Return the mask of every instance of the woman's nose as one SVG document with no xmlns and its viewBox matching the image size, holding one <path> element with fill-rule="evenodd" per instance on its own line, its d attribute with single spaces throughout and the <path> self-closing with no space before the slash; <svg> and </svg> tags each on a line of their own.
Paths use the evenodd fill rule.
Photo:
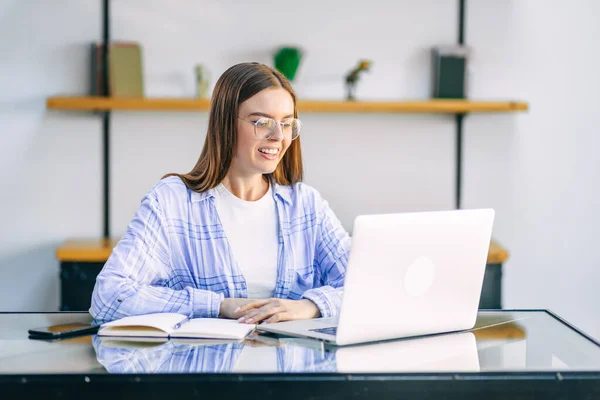
<svg viewBox="0 0 600 400">
<path fill-rule="evenodd" d="M 271 136 L 270 140 L 278 141 L 282 141 L 284 137 L 283 129 L 281 125 L 282 124 L 276 124 L 276 126 L 272 136 Z"/>
</svg>

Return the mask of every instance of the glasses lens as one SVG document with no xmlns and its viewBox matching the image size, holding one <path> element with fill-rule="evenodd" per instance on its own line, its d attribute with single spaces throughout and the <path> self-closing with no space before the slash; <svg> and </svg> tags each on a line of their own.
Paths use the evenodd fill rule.
<svg viewBox="0 0 600 400">
<path fill-rule="evenodd" d="M 270 118 L 262 117 L 255 122 L 255 134 L 258 139 L 265 140 L 269 139 L 272 137 L 277 125 L 276 121 Z M 292 138 L 292 140 L 297 138 L 299 135 L 301 127 L 301 123 L 299 119 L 292 118 L 291 119 L 285 120 L 281 122 L 281 128 L 284 135 Z"/>
<path fill-rule="evenodd" d="M 299 135 L 301 127 L 301 122 L 297 119 L 294 118 L 283 121 L 282 122 L 282 126 L 284 134 L 288 136 L 291 136 L 292 139 L 296 139 Z"/>
<path fill-rule="evenodd" d="M 255 124 L 255 133 L 258 139 L 266 139 L 270 138 L 274 130 L 276 125 L 275 121 L 269 118 L 261 117 Z"/>
<path fill-rule="evenodd" d="M 301 127 L 302 125 L 300 120 L 298 119 L 294 119 L 294 122 L 292 132 L 292 139 L 294 139 L 298 137 L 300 133 Z"/>
</svg>

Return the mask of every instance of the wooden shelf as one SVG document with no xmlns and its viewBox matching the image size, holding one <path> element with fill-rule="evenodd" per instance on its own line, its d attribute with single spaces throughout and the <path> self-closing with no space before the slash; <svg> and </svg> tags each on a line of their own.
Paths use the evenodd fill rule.
<svg viewBox="0 0 600 400">
<path fill-rule="evenodd" d="M 211 102 L 207 99 L 164 98 L 124 98 L 90 97 L 52 97 L 47 99 L 47 109 L 55 109 L 81 111 L 109 111 L 114 110 L 133 111 L 208 111 Z"/>
<path fill-rule="evenodd" d="M 500 264 L 504 262 L 509 258 L 509 254 L 507 250 L 503 248 L 496 242 L 492 241 L 489 249 L 487 263 L 490 264 Z"/>
<path fill-rule="evenodd" d="M 299 112 L 322 113 L 448 113 L 452 114 L 474 112 L 512 112 L 529 110 L 526 102 L 510 101 L 439 100 L 435 100 L 397 101 L 338 101 L 316 100 L 299 100 L 298 105 Z M 209 99 L 181 98 L 117 98 L 95 97 L 51 97 L 46 100 L 48 109 L 83 111 L 109 111 L 113 110 L 128 111 L 208 111 L 210 104 Z"/>
<path fill-rule="evenodd" d="M 104 262 L 108 259 L 119 239 L 93 239 L 91 240 L 71 240 L 67 241 L 60 247 L 56 250 L 56 256 L 59 261 L 82 262 Z M 508 259 L 508 252 L 496 243 L 492 242 L 489 250 L 487 264 L 496 264 L 504 262 Z"/>
<path fill-rule="evenodd" d="M 505 112 L 526 111 L 529 104 L 522 102 L 484 101 L 458 100 L 427 100 L 405 101 L 357 101 L 353 102 L 349 101 L 328 101 L 307 100 L 298 102 L 298 112 L 346 113 L 448 113 L 452 114 L 474 112 Z"/>
<path fill-rule="evenodd" d="M 95 239 L 90 240 L 71 240 L 67 241 L 57 249 L 56 254 L 57 259 L 62 262 L 105 262 L 111 254 L 119 239 Z"/>
</svg>

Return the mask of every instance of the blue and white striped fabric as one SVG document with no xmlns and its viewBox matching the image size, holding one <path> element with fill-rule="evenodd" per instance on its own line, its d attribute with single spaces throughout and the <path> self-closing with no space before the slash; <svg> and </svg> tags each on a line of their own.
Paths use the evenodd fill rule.
<svg viewBox="0 0 600 400">
<path fill-rule="evenodd" d="M 144 198 L 125 234 L 114 249 L 97 279 L 92 298 L 90 312 L 97 321 L 109 321 L 132 315 L 162 312 L 175 312 L 188 315 L 193 318 L 206 317 L 218 317 L 220 304 L 225 297 L 247 297 L 246 283 L 229 245 L 215 207 L 213 189 L 199 194 L 188 189 L 178 177 L 168 177 L 158 182 Z M 339 310 L 350 245 L 350 238 L 332 211 L 316 190 L 300 182 L 292 186 L 282 186 L 272 183 L 272 190 L 276 205 L 279 223 L 278 277 L 274 297 L 292 299 L 308 298 L 317 305 L 323 317 L 336 316 Z"/>
<path fill-rule="evenodd" d="M 190 344 L 178 343 L 171 341 L 155 346 L 138 348 L 116 347 L 105 345 L 100 337 L 94 335 L 92 341 L 98 362 L 111 374 L 120 373 L 226 373 L 235 372 L 236 363 L 247 345 L 235 343 L 203 345 L 199 342 Z M 260 370 L 260 361 L 257 360 L 257 372 L 276 373 L 313 373 L 336 372 L 336 362 L 335 353 L 298 345 L 288 344 L 282 347 L 272 348 L 276 351 L 277 364 L 272 371 Z"/>
</svg>

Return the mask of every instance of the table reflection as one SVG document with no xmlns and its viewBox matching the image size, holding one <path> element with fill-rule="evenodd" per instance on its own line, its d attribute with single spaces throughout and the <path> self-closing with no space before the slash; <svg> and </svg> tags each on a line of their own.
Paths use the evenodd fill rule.
<svg viewBox="0 0 600 400">
<path fill-rule="evenodd" d="M 321 342 L 309 339 L 277 338 L 261 335 L 253 335 L 243 342 L 222 341 L 174 340 L 163 343 L 108 339 L 96 336 L 92 339 L 98 362 L 104 366 L 109 373 L 327 373 L 383 373 L 406 372 L 476 372 L 480 370 L 475 336 L 470 332 L 458 333 L 345 347 L 328 347 Z"/>
<path fill-rule="evenodd" d="M 346 373 L 442 372 L 479 372 L 480 369 L 476 339 L 472 332 L 462 332 L 409 339 L 383 342 L 374 344 L 337 348 L 336 353 L 336 360 L 337 372 Z"/>
<path fill-rule="evenodd" d="M 277 346 L 277 339 L 263 340 L 252 338 L 242 342 L 220 341 L 185 341 L 173 340 L 163 343 L 156 343 L 108 340 L 95 336 L 92 341 L 99 363 L 103 365 L 109 373 L 282 373 L 305 372 L 335 372 L 334 354 L 309 347 L 299 346 Z"/>
</svg>

